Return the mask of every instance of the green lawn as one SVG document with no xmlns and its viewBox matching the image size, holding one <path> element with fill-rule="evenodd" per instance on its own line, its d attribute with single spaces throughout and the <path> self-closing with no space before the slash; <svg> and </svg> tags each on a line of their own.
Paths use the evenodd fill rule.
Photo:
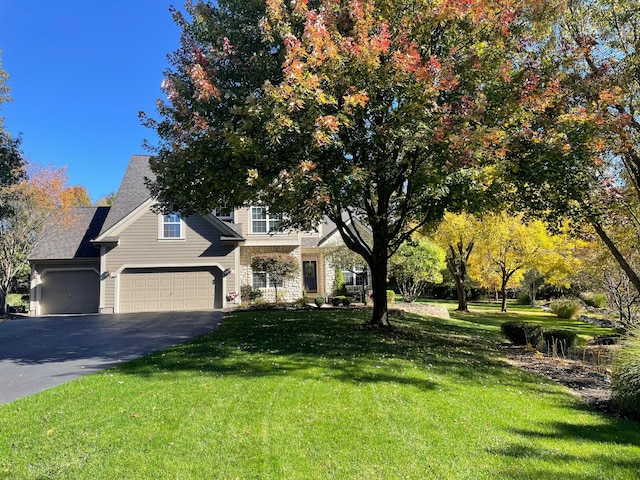
<svg viewBox="0 0 640 480">
<path fill-rule="evenodd" d="M 218 331 L 192 342 L 0 407 L 0 478 L 15 479 L 268 479 L 458 479 L 532 478 L 589 479 L 637 479 L 640 471 L 640 425 L 590 410 L 561 386 L 507 365 L 496 350 L 497 324 L 491 313 L 458 315 L 450 321 L 411 315 L 393 322 L 397 327 L 389 334 L 360 327 L 368 314 L 349 311 L 323 310 L 280 312 L 245 312 L 228 315 Z"/>
</svg>

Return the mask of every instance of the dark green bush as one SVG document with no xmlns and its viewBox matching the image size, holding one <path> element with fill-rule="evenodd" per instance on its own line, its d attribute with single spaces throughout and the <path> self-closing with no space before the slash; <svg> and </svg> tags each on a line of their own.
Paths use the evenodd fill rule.
<svg viewBox="0 0 640 480">
<path fill-rule="evenodd" d="M 529 344 L 535 347 L 540 344 L 543 338 L 543 331 L 541 326 L 525 322 L 515 320 L 504 322 L 501 326 L 501 332 L 506 338 L 516 345 L 527 345 Z"/>
<path fill-rule="evenodd" d="M 315 306 L 316 305 L 319 309 L 325 302 L 325 301 L 324 297 L 319 296 L 314 299 Z"/>
<path fill-rule="evenodd" d="M 524 291 L 520 291 L 522 292 L 518 293 L 516 302 L 520 305 L 531 305 L 531 298 L 528 292 Z"/>
<path fill-rule="evenodd" d="M 556 300 L 550 303 L 550 307 L 553 313 L 557 315 L 560 319 L 572 319 L 578 314 L 581 309 L 580 305 L 577 301 L 565 299 L 566 300 Z"/>
<path fill-rule="evenodd" d="M 341 296 L 336 296 L 331 299 L 332 305 L 335 306 L 340 306 L 344 301 L 347 297 L 343 296 L 339 295 Z"/>
<path fill-rule="evenodd" d="M 342 305 L 347 306 L 349 306 L 351 303 L 351 298 L 349 296 L 345 296 L 345 297 L 342 302 Z"/>
<path fill-rule="evenodd" d="M 565 349 L 571 347 L 575 345 L 577 340 L 577 335 L 575 332 L 566 330 L 551 330 L 549 331 L 544 331 L 543 334 L 544 341 L 549 345 L 553 345 L 554 341 L 558 345 Z"/>
<path fill-rule="evenodd" d="M 253 289 L 252 286 L 247 284 L 241 286 L 241 297 L 242 301 L 244 301 L 252 303 L 256 301 L 257 299 L 262 297 L 262 292 L 257 289 Z"/>
<path fill-rule="evenodd" d="M 640 327 L 635 327 L 624 340 L 614 360 L 612 379 L 613 401 L 618 407 L 626 413 L 635 418 L 640 418 Z"/>
</svg>

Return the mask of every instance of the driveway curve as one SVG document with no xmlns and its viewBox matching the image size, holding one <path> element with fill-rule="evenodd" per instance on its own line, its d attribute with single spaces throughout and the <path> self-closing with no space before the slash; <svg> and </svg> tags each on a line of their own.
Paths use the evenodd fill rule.
<svg viewBox="0 0 640 480">
<path fill-rule="evenodd" d="M 101 370 L 203 335 L 217 328 L 223 317 L 222 311 L 198 312 L 147 313 L 131 314 L 25 317 L 0 322 L 0 404 L 7 403 L 30 394 L 55 386 L 81 376 Z"/>
</svg>

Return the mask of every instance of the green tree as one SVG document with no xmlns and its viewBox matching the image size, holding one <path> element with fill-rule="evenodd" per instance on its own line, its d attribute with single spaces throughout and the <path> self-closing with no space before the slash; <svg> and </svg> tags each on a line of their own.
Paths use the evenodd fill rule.
<svg viewBox="0 0 640 480">
<path fill-rule="evenodd" d="M 390 272 L 394 278 L 404 302 L 413 302 L 422 292 L 427 283 L 441 283 L 443 278 L 441 272 L 446 267 L 444 250 L 426 238 L 414 236 L 410 241 L 403 243 L 390 260 Z"/>
<path fill-rule="evenodd" d="M 575 221 L 592 226 L 636 289 L 640 294 L 640 272 L 624 253 L 625 237 L 638 237 L 640 230 L 638 202 L 640 194 L 640 39 L 638 33 L 640 10 L 635 0 L 567 0 L 562 16 L 554 30 L 555 40 L 549 43 L 550 48 L 541 58 L 543 75 L 535 81 L 548 83 L 554 94 L 545 98 L 532 96 L 529 103 L 535 102 L 541 106 L 531 118 L 529 131 L 523 131 L 520 146 L 511 149 L 511 161 L 506 169 L 519 192 L 520 205 L 530 212 L 556 220 L 565 214 Z M 627 225 L 626 232 L 620 232 L 617 228 L 621 223 Z"/>
<path fill-rule="evenodd" d="M 21 140 L 20 137 L 14 138 L 11 135 L 3 126 L 3 117 L 0 115 L 0 221 L 9 213 L 10 201 L 7 188 L 23 179 L 25 175 L 24 171 L 25 163 L 20 147 Z M 0 111 L 3 103 L 11 100 L 7 83 L 8 75 L 2 68 L 1 56 L 2 52 L 0 49 Z"/>
<path fill-rule="evenodd" d="M 310 230 L 325 214 L 335 223 L 346 246 L 363 257 L 371 273 L 374 305 L 371 324 L 388 325 L 386 290 L 388 259 L 420 227 L 441 220 L 446 208 L 454 210 L 471 207 L 480 198 L 491 198 L 492 189 L 501 190 L 498 165 L 509 150 L 504 125 L 518 124 L 521 101 L 531 95 L 553 93 L 531 81 L 538 68 L 529 58 L 547 35 L 545 19 L 552 10 L 548 1 L 505 0 L 432 2 L 364 0 L 290 2 L 283 0 L 221 0 L 214 5 L 207 2 L 186 3 L 186 15 L 174 10 L 174 18 L 182 30 L 181 47 L 173 53 L 163 86 L 168 99 L 159 103 L 160 121 L 142 116 L 161 138 L 151 165 L 157 179 L 148 184 L 165 211 L 206 212 L 224 204 L 235 206 L 251 201 L 263 200 L 273 212 L 286 214 L 286 225 Z M 371 245 L 357 231 L 355 219 L 360 219 L 372 232 Z"/>
<path fill-rule="evenodd" d="M 268 282 L 272 283 L 275 289 L 275 299 L 278 300 L 278 284 L 282 284 L 287 280 L 292 279 L 299 275 L 300 269 L 299 263 L 297 259 L 291 255 L 285 254 L 274 253 L 272 254 L 262 254 L 253 256 L 251 260 L 251 267 L 254 272 L 259 272 L 265 274 Z"/>
</svg>

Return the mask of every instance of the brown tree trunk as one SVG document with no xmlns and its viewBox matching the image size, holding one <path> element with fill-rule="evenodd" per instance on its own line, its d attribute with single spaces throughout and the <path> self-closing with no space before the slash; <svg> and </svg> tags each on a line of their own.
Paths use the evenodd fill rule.
<svg viewBox="0 0 640 480">
<path fill-rule="evenodd" d="M 386 327 L 390 326 L 388 315 L 388 309 L 386 292 L 387 288 L 387 274 L 386 261 L 383 265 L 371 266 L 373 312 L 370 324 L 373 326 L 382 327 Z"/>
<path fill-rule="evenodd" d="M 597 221 L 593 221 L 592 224 L 596 232 L 605 244 L 629 279 L 638 293 L 640 293 L 640 278 L 631 265 L 626 260 L 613 241 L 607 234 L 602 226 Z"/>
<path fill-rule="evenodd" d="M 456 246 L 449 245 L 449 251 L 446 257 L 446 263 L 449 271 L 454 279 L 456 285 L 458 304 L 456 311 L 468 312 L 468 307 L 466 291 L 467 262 L 474 245 L 473 241 L 465 248 L 460 240 Z"/>
</svg>

